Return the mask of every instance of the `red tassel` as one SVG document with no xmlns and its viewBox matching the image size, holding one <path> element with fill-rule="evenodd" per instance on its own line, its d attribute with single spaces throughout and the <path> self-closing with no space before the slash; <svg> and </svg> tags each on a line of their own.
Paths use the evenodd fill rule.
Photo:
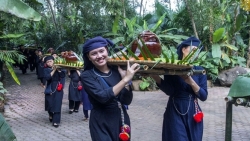
<svg viewBox="0 0 250 141">
<path fill-rule="evenodd" d="M 81 85 L 79 86 L 78 87 L 79 92 L 81 89 L 82 91 L 82 86 Z"/>
<path fill-rule="evenodd" d="M 123 132 L 130 133 L 130 129 L 129 125 L 125 124 L 121 127 L 121 131 Z"/>
<path fill-rule="evenodd" d="M 194 114 L 194 119 L 197 123 L 201 122 L 204 116 L 204 115 L 200 110 L 198 113 Z"/>
<path fill-rule="evenodd" d="M 59 81 L 58 87 L 57 85 L 57 90 L 60 91 L 62 90 L 63 86 Z"/>
<path fill-rule="evenodd" d="M 119 134 L 119 138 L 123 141 L 128 141 L 130 137 L 128 133 L 124 132 L 123 132 Z"/>
</svg>

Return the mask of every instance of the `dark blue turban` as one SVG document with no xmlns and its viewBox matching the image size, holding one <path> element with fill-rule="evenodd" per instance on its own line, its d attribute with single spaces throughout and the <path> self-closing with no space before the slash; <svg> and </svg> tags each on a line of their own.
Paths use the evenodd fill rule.
<svg viewBox="0 0 250 141">
<path fill-rule="evenodd" d="M 44 59 L 44 63 L 45 63 L 49 60 L 54 60 L 54 57 L 52 56 L 46 56 Z"/>
<path fill-rule="evenodd" d="M 103 38 L 104 37 L 98 36 L 96 37 L 95 37 L 86 41 L 83 46 L 83 52 L 84 66 L 84 70 L 87 70 L 93 68 L 93 66 L 92 62 L 88 59 L 87 54 L 89 52 L 95 49 L 102 47 L 106 47 L 111 46 L 111 48 L 114 44 L 111 40 Z"/>
<path fill-rule="evenodd" d="M 180 44 L 178 45 L 177 49 L 178 59 L 181 60 L 183 56 L 182 49 L 183 47 L 192 46 L 190 45 L 194 46 L 199 47 L 199 46 L 201 42 L 200 40 L 195 37 L 189 37 L 189 38 L 185 40 Z"/>
</svg>

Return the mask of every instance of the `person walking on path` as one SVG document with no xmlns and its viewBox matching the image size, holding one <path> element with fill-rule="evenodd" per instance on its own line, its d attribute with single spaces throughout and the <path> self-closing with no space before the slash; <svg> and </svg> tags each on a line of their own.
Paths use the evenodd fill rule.
<svg viewBox="0 0 250 141">
<path fill-rule="evenodd" d="M 208 93 L 207 90 L 207 76 L 202 74 L 198 75 L 192 75 L 194 76 L 186 75 L 179 76 L 175 75 L 164 75 L 164 80 L 159 77 L 160 76 L 154 75 L 150 75 L 156 82 L 156 83 L 163 92 L 170 96 L 168 102 L 166 110 L 164 114 L 163 126 L 162 133 L 162 141 L 202 141 L 203 131 L 203 114 L 200 107 L 198 103 L 198 99 L 204 102 L 207 98 Z M 201 41 L 194 37 L 190 37 L 179 45 L 177 49 L 177 52 L 179 60 L 183 59 L 190 53 L 198 47 Z M 203 68 L 199 66 L 194 66 L 194 70 L 203 70 Z"/>
<path fill-rule="evenodd" d="M 84 117 L 83 121 L 88 121 L 89 115 L 89 110 L 93 109 L 92 108 L 92 106 L 89 100 L 88 95 L 84 89 L 84 87 L 81 91 L 82 95 L 82 99 L 83 111 Z"/>
<path fill-rule="evenodd" d="M 59 126 L 61 119 L 61 111 L 63 95 L 63 88 L 61 83 L 60 82 L 61 79 L 65 77 L 65 73 L 64 73 L 54 65 L 54 57 L 50 56 L 48 56 L 44 58 L 44 62 L 46 63 L 46 66 L 44 70 L 44 76 L 47 81 L 46 91 L 48 89 L 50 89 L 50 92 L 46 93 L 45 94 L 45 110 L 48 111 L 49 115 L 49 119 L 53 126 L 57 128 Z"/>
<path fill-rule="evenodd" d="M 36 62 L 37 68 L 36 66 L 37 70 L 37 78 L 40 80 L 41 84 L 40 85 L 44 88 L 45 88 L 46 82 L 45 78 L 44 77 L 44 66 L 45 62 L 44 64 L 44 58 L 41 50 L 38 50 L 38 56 L 36 56 Z"/>
<path fill-rule="evenodd" d="M 68 75 L 70 79 L 69 87 L 68 92 L 69 108 L 69 114 L 73 114 L 71 113 L 75 112 L 77 113 L 79 109 L 80 104 L 82 99 L 82 95 L 81 92 L 82 88 L 80 78 L 80 71 L 78 70 L 68 70 Z"/>
<path fill-rule="evenodd" d="M 93 106 L 90 115 L 89 125 L 92 141 L 111 141 L 130 140 L 130 119 L 126 110 L 123 104 L 129 105 L 132 101 L 133 95 L 131 87 L 129 84 L 134 75 L 139 69 L 137 62 L 130 66 L 129 62 L 127 62 L 127 70 L 123 70 L 119 67 L 117 68 L 107 65 L 108 57 L 108 47 L 113 45 L 112 41 L 99 36 L 94 38 L 93 38 L 86 41 L 83 47 L 84 70 L 81 75 L 81 80 L 84 88 L 89 96 L 89 100 Z"/>
</svg>

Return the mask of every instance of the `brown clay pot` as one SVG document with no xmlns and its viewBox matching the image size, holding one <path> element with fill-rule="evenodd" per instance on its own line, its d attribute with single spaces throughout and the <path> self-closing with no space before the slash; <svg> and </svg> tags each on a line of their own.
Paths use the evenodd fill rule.
<svg viewBox="0 0 250 141">
<path fill-rule="evenodd" d="M 162 49 L 158 38 L 153 32 L 149 31 L 143 31 L 142 33 L 138 35 L 138 39 L 134 40 L 131 47 L 132 52 L 136 54 L 134 55 L 138 55 L 138 50 L 140 53 L 139 47 L 138 49 L 138 45 L 139 37 L 141 37 L 144 41 L 144 42 L 148 49 L 154 57 L 159 57 L 161 55 Z M 147 56 L 148 58 L 149 56 L 147 54 L 145 49 L 143 49 L 144 48 L 142 44 L 143 43 L 139 43 L 141 44 L 142 50 Z M 139 57 L 142 57 L 142 55 L 143 54 L 139 53 Z"/>
</svg>

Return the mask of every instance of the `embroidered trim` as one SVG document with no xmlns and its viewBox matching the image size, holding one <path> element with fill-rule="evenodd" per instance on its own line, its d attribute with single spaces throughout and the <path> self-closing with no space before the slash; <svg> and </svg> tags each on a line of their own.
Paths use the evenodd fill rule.
<svg viewBox="0 0 250 141">
<path fill-rule="evenodd" d="M 94 68 L 92 69 L 95 74 L 100 77 L 110 77 L 112 75 L 112 70 L 110 70 L 111 72 L 108 76 L 103 76 L 99 74 L 96 72 L 95 72 Z"/>
</svg>

